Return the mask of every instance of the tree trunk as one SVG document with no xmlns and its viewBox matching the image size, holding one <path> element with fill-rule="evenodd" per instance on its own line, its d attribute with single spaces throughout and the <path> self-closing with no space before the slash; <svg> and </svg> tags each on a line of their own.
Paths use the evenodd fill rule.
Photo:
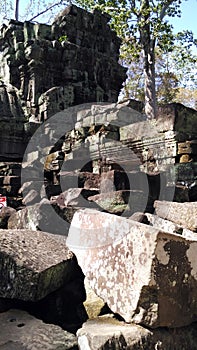
<svg viewBox="0 0 197 350">
<path fill-rule="evenodd" d="M 143 51 L 144 57 L 144 72 L 145 84 L 144 88 L 145 98 L 145 113 L 148 119 L 154 119 L 156 116 L 156 102 L 155 81 L 155 61 L 154 48 L 154 44 L 152 43 L 146 43 Z"/>
<path fill-rule="evenodd" d="M 144 76 L 145 84 L 144 88 L 145 98 L 145 113 L 148 119 L 154 119 L 156 116 L 156 104 L 155 81 L 155 39 L 151 37 L 150 8 L 149 4 L 149 0 L 141 0 L 140 3 L 141 4 L 140 11 L 140 15 L 138 19 L 140 26 L 140 41 L 142 46 L 144 63 Z"/>
<path fill-rule="evenodd" d="M 16 0 L 15 3 L 15 20 L 17 20 L 18 22 L 19 18 L 19 0 Z"/>
</svg>

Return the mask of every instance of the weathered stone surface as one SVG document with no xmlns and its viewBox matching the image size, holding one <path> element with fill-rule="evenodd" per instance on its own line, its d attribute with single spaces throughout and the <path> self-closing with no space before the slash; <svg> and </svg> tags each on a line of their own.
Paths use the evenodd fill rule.
<svg viewBox="0 0 197 350">
<path fill-rule="evenodd" d="M 126 210 L 129 210 L 128 202 L 130 193 L 127 193 L 130 191 L 115 191 L 113 192 L 108 192 L 99 194 L 92 196 L 89 197 L 88 200 L 97 204 L 101 209 L 102 210 L 115 214 L 122 213 Z"/>
<path fill-rule="evenodd" d="M 138 325 L 121 322 L 108 316 L 103 316 L 96 319 L 87 321 L 77 333 L 79 348 L 81 350 L 106 350 L 111 349 L 126 350 L 151 350 L 155 349 L 164 350 L 184 350 L 188 349 L 197 350 L 197 325 L 195 324 L 182 328 L 170 329 L 162 328 L 151 330 L 151 331 Z"/>
<path fill-rule="evenodd" d="M 104 213 L 96 213 L 90 210 L 83 210 L 75 213 L 69 233 L 67 244 L 76 254 L 79 264 L 93 289 L 108 305 L 112 311 L 119 314 L 128 322 L 134 322 L 154 328 L 159 326 L 176 327 L 187 325 L 196 320 L 196 288 L 197 284 L 195 251 L 197 247 L 197 240 L 189 241 L 178 235 L 170 234 L 156 228 L 127 219 Z"/>
<path fill-rule="evenodd" d="M 78 185 L 79 187 L 83 187 L 85 189 L 92 189 L 98 190 L 100 187 L 100 176 L 99 174 L 95 174 L 90 172 L 80 172 L 78 175 Z"/>
<path fill-rule="evenodd" d="M 46 323 L 51 323 L 57 325 L 70 332 L 75 333 L 82 325 L 88 318 L 85 308 L 83 303 L 86 298 L 86 294 L 84 284 L 84 276 L 81 271 L 79 265 L 75 270 L 73 277 L 74 278 L 64 284 L 59 288 L 38 301 L 25 301 L 17 299 L 0 298 L 0 313 L 7 311 L 10 309 L 18 309 L 23 310 L 28 312 L 35 317 L 40 319 Z"/>
<path fill-rule="evenodd" d="M 18 310 L 11 310 L 4 313 L 0 313 L 1 332 L 0 333 L 0 349 L 5 350 L 30 350 L 43 349 L 60 350 L 58 349 L 67 350 L 78 350 L 77 341 L 75 336 L 63 330 L 59 327 L 51 324 L 46 324 L 30 315 L 26 312 Z"/>
<path fill-rule="evenodd" d="M 0 288 L 0 296 L 6 298 L 13 298 L 32 301 L 40 300 L 48 294 L 59 288 L 68 281 L 74 278 L 75 269 L 77 268 L 77 263 L 72 254 L 67 247 L 61 235 L 60 237 L 51 235 L 45 232 L 25 230 L 12 230 L 0 230 L 0 261 L 1 259 L 0 268 L 1 283 Z"/>
<path fill-rule="evenodd" d="M 148 223 L 152 226 L 156 227 L 166 232 L 172 233 L 175 234 L 181 234 L 183 233 L 183 229 L 180 225 L 176 224 L 171 221 L 164 219 L 163 219 L 156 215 L 149 213 L 147 213 L 143 214 L 147 217 Z"/>
<path fill-rule="evenodd" d="M 130 188 L 129 180 L 127 175 L 126 172 L 122 171 L 109 170 L 109 171 L 102 173 L 101 175 L 100 192 L 103 193 L 104 193 L 116 190 L 129 190 Z"/>
<path fill-rule="evenodd" d="M 23 205 L 29 205 L 33 204 L 32 205 L 39 202 L 41 199 L 39 194 L 36 190 L 32 189 L 32 191 L 31 189 L 25 197 L 24 197 L 22 201 Z"/>
<path fill-rule="evenodd" d="M 172 202 L 164 201 L 155 201 L 154 205 L 156 212 L 157 215 L 162 218 L 167 219 L 181 226 L 189 229 L 193 231 L 197 231 L 197 202 L 181 203 Z"/>
<path fill-rule="evenodd" d="M 145 213 L 144 216 L 146 218 L 146 222 L 143 222 L 166 232 L 168 232 L 174 234 L 179 234 L 188 239 L 193 239 L 193 240 L 197 239 L 197 233 L 192 231 L 172 222 L 172 221 L 167 220 L 160 217 L 159 216 L 148 213 Z"/>
<path fill-rule="evenodd" d="M 62 210 L 58 205 L 54 205 L 56 201 L 52 201 L 52 206 L 48 200 L 44 199 L 39 203 L 29 206 L 18 211 L 11 216 L 8 221 L 8 229 L 20 229 L 39 230 L 51 233 L 64 235 L 65 237 L 68 233 L 69 227 L 73 216 L 76 209 L 71 207 L 64 207 Z"/>
<path fill-rule="evenodd" d="M 0 110 L 0 132 L 1 136 L 0 143 L 0 160 L 8 160 L 21 158 L 24 152 L 26 145 L 24 134 L 24 128 L 25 118 L 24 113 L 21 106 L 21 102 L 17 93 L 17 89 L 10 85 L 10 81 L 6 85 L 1 79 L 0 84 L 0 95 L 1 99 Z"/>
<path fill-rule="evenodd" d="M 87 201 L 87 199 L 91 196 L 98 194 L 98 191 L 88 190 L 81 188 L 70 188 L 62 193 L 58 196 L 56 202 L 59 207 L 62 208 L 69 206 L 72 206 L 85 207 L 89 205 Z"/>
<path fill-rule="evenodd" d="M 52 25 L 35 24 L 30 22 L 23 23 L 11 20 L 8 24 L 1 27 L 1 36 L 0 34 L 2 63 L 0 67 L 1 76 L 6 79 L 20 91 L 21 99 L 23 100 L 25 113 L 29 116 L 31 115 L 31 121 L 36 122 L 42 122 L 47 119 L 52 115 L 74 104 L 79 104 L 87 102 L 106 101 L 117 101 L 119 91 L 125 78 L 125 69 L 118 64 L 119 50 L 121 42 L 114 32 L 110 30 L 108 23 L 109 18 L 97 11 L 92 14 L 71 4 L 65 12 L 57 17 Z M 66 39 L 61 41 L 60 37 L 66 37 Z"/>
<path fill-rule="evenodd" d="M 129 219 L 135 221 L 140 222 L 145 224 L 149 224 L 148 217 L 147 219 L 147 214 L 145 214 L 141 212 L 136 212 L 130 216 Z"/>
<path fill-rule="evenodd" d="M 3 207 L 0 212 L 0 228 L 3 229 L 7 228 L 7 225 L 9 217 L 15 213 L 17 211 L 13 208 L 9 207 Z"/>
<path fill-rule="evenodd" d="M 94 202 L 100 206 L 100 208 L 110 213 L 114 214 L 123 213 L 128 216 L 130 215 L 137 210 L 139 211 L 145 209 L 147 204 L 147 196 L 142 191 L 134 190 L 129 191 L 125 190 L 121 190 L 117 191 L 112 191 L 92 196 L 89 197 L 88 200 Z"/>
<path fill-rule="evenodd" d="M 177 140 L 182 141 L 186 141 L 185 138 L 185 134 L 189 135 L 190 133 L 190 140 L 193 135 L 195 135 L 197 128 L 196 110 L 184 106 L 179 103 L 173 103 L 159 107 L 158 111 L 157 122 L 158 126 L 161 131 L 165 131 L 172 130 L 177 132 L 178 130 L 178 134 L 176 137 Z"/>
<path fill-rule="evenodd" d="M 50 323 L 55 324 L 60 326 L 64 329 L 70 332 L 75 333 L 82 325 L 88 318 L 83 302 L 85 301 L 86 295 L 84 284 L 84 277 L 79 267 L 76 267 L 73 277 L 59 288 L 42 299 L 36 302 L 26 302 L 14 299 L 11 308 L 18 308 L 26 311 L 38 318 L 42 320 L 46 323 Z"/>
</svg>

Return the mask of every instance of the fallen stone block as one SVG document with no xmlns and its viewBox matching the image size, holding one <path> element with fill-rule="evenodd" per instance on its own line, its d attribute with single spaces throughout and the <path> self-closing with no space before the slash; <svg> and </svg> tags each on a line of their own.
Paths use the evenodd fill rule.
<svg viewBox="0 0 197 350">
<path fill-rule="evenodd" d="M 197 202 L 188 202 L 182 203 L 163 201 L 155 201 L 154 205 L 156 212 L 157 215 L 162 218 L 165 219 L 169 220 L 181 226 L 191 230 L 193 231 L 197 231 Z"/>
<path fill-rule="evenodd" d="M 32 205 L 36 203 L 40 202 L 41 198 L 39 194 L 36 190 L 32 189 L 32 191 L 31 189 L 23 199 L 22 202 L 23 205 Z"/>
<path fill-rule="evenodd" d="M 9 207 L 3 207 L 0 211 L 0 228 L 2 229 L 6 229 L 7 227 L 8 220 L 10 216 L 14 214 L 17 211 L 13 208 Z"/>
<path fill-rule="evenodd" d="M 64 238 L 61 236 L 54 236 L 45 232 L 26 230 L 9 230 L 0 230 L 0 274 L 1 278 L 0 291 L 0 297 L 7 298 L 24 300 L 25 301 L 37 301 L 43 298 L 47 295 L 56 290 L 72 279 L 73 280 L 78 272 L 79 267 L 73 255 L 66 246 Z"/>
<path fill-rule="evenodd" d="M 122 316 L 126 322 L 132 322 L 154 328 L 163 326 L 168 327 L 179 327 L 187 325 L 197 320 L 197 296 L 196 292 L 197 284 L 196 252 L 197 246 L 197 241 L 187 240 L 181 236 L 164 232 L 163 230 L 121 217 L 86 209 L 76 212 L 70 227 L 67 245 L 76 255 L 82 270 L 96 294 L 104 300 L 112 311 Z"/>
<path fill-rule="evenodd" d="M 77 274 L 77 270 L 76 268 L 74 279 L 70 281 L 66 281 L 64 285 L 59 288 L 38 301 L 25 301 L 17 299 L 0 298 L 0 313 L 7 311 L 11 309 L 18 309 L 23 310 L 27 312 L 46 323 L 54 324 L 59 326 L 71 333 L 76 333 L 76 332 L 88 318 L 86 310 L 83 304 L 86 298 L 86 293 L 84 285 L 84 276 L 82 273 L 80 268 L 78 266 L 78 276 Z"/>
<path fill-rule="evenodd" d="M 60 171 L 60 178 L 61 188 L 66 190 L 66 189 L 79 187 L 81 188 L 82 187 L 86 189 L 94 189 L 98 190 L 100 185 L 100 175 L 89 172 L 74 172 Z"/>
<path fill-rule="evenodd" d="M 87 200 L 94 202 L 106 211 L 113 214 L 118 214 L 118 213 L 122 214 L 123 212 L 127 213 L 127 216 L 132 213 L 137 212 L 135 211 L 145 210 L 147 203 L 147 196 L 142 191 L 134 190 L 128 191 L 130 190 L 120 190 L 118 191 L 113 191 L 99 194 L 94 196 L 90 196 Z"/>
<path fill-rule="evenodd" d="M 47 199 L 41 200 L 41 202 L 24 208 L 11 215 L 8 221 L 8 229 L 22 229 L 35 230 L 39 230 L 55 234 L 67 235 L 72 218 L 75 210 L 72 207 L 68 208 L 64 208 L 61 210 L 57 205 L 51 205 Z"/>
<path fill-rule="evenodd" d="M 98 194 L 98 191 L 94 190 L 90 190 L 81 188 L 70 188 L 62 193 L 58 196 L 56 202 L 59 207 L 62 208 L 69 206 L 76 206 L 80 207 L 81 206 L 83 207 L 90 206 L 90 203 L 87 201 L 88 197 Z"/>
<path fill-rule="evenodd" d="M 147 222 L 146 223 L 151 225 L 152 226 L 164 231 L 167 232 L 175 234 L 179 234 L 183 236 L 185 238 L 194 240 L 197 239 L 197 233 L 183 227 L 168 220 L 164 219 L 161 218 L 156 215 L 148 213 L 146 213 L 143 215 L 147 218 Z"/>
<path fill-rule="evenodd" d="M 147 216 L 147 215 L 142 212 L 135 212 L 135 213 L 131 215 L 128 219 L 139 222 L 146 224 L 150 224 L 149 223 Z"/>
<path fill-rule="evenodd" d="M 88 198 L 89 202 L 92 202 L 97 204 L 100 208 L 113 214 L 123 213 L 124 211 L 129 210 L 128 204 L 129 196 L 129 191 L 114 191 L 112 192 L 108 192 L 95 195 Z"/>
<path fill-rule="evenodd" d="M 181 236 L 183 232 L 183 228 L 180 225 L 176 224 L 171 221 L 164 219 L 156 215 L 149 213 L 145 213 L 145 215 L 147 218 L 149 224 L 154 227 L 158 228 L 163 231 L 175 234 L 181 234 Z"/>
<path fill-rule="evenodd" d="M 0 313 L 0 322 L 1 326 L 0 339 L 0 349 L 5 350 L 24 350 L 35 349 L 60 350 L 58 349 L 67 350 L 78 350 L 77 339 L 73 334 L 63 330 L 58 326 L 50 324 L 46 324 L 25 312 L 20 310 L 10 310 L 4 313 Z"/>
<path fill-rule="evenodd" d="M 151 350 L 155 349 L 160 350 L 183 350 L 188 349 L 197 350 L 197 324 L 194 324 L 187 327 L 172 329 L 161 328 L 152 330 L 133 324 L 127 324 L 108 316 L 101 316 L 96 319 L 90 320 L 83 324 L 83 327 L 77 331 L 79 349 L 82 350 L 126 349 L 131 350 Z"/>
</svg>

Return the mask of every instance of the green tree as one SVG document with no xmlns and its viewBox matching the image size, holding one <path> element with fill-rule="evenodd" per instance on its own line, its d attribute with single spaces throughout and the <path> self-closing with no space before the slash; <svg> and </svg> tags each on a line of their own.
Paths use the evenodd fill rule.
<svg viewBox="0 0 197 350">
<path fill-rule="evenodd" d="M 164 52 L 168 52 L 170 47 L 172 51 L 175 38 L 172 26 L 168 22 L 169 17 L 181 16 L 180 5 L 183 0 L 95 0 L 78 0 L 77 2 L 82 6 L 88 9 L 98 8 L 103 11 L 108 12 L 111 16 L 111 24 L 112 26 L 122 38 L 123 42 L 122 51 L 122 57 L 132 60 L 138 58 L 142 52 L 143 58 L 144 88 L 145 104 L 145 113 L 149 119 L 153 119 L 156 114 L 156 96 L 155 73 L 155 50 L 157 46 Z M 191 34 L 190 38 L 196 43 Z M 188 32 L 187 39 L 191 33 Z M 185 39 L 183 34 L 182 39 L 183 41 Z"/>
<path fill-rule="evenodd" d="M 187 43 L 185 42 L 180 45 L 178 41 L 173 46 L 173 51 L 171 50 L 164 52 L 157 48 L 155 52 L 155 68 L 156 72 L 155 76 L 156 90 L 156 95 L 158 103 L 168 103 L 175 102 L 179 94 L 179 89 L 186 89 L 189 91 L 195 91 L 197 88 L 197 76 L 196 72 L 197 60 L 197 56 L 192 52 L 191 48 L 187 47 Z M 128 77 L 125 83 L 121 96 L 140 100 L 144 101 L 144 93 L 143 89 L 144 85 L 143 68 L 143 58 L 141 55 L 139 59 L 135 59 L 131 62 L 126 62 L 128 60 L 122 59 L 122 64 L 126 63 L 128 67 Z M 186 97 L 182 100 L 186 103 Z"/>
<path fill-rule="evenodd" d="M 193 108 L 197 110 L 197 91 L 196 89 L 192 89 L 186 88 L 181 87 L 181 89 L 180 87 L 177 96 L 176 94 L 175 102 L 178 102 L 183 104 L 187 106 L 188 107 Z"/>
<path fill-rule="evenodd" d="M 137 100 L 144 101 L 144 86 L 143 65 L 143 58 L 141 54 L 140 57 L 136 58 L 131 61 L 129 60 L 127 61 L 126 57 L 121 59 L 120 62 L 122 65 L 126 65 L 128 68 L 127 74 L 127 78 L 126 82 L 125 82 L 121 93 L 121 97 L 125 98 L 129 98 Z"/>
</svg>

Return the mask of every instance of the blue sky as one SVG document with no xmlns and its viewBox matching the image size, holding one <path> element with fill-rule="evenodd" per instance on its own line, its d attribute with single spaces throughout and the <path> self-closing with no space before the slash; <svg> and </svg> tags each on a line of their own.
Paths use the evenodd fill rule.
<svg viewBox="0 0 197 350">
<path fill-rule="evenodd" d="M 183 0 L 181 6 L 182 11 L 182 15 L 181 18 L 176 17 L 174 18 L 170 18 L 169 22 L 173 24 L 176 32 L 180 31 L 184 29 L 192 30 L 196 37 L 197 37 L 197 0 Z M 26 7 L 27 0 L 21 0 L 20 3 L 20 10 Z"/>
<path fill-rule="evenodd" d="M 179 31 L 186 30 L 192 30 L 194 34 L 194 37 L 197 38 L 197 0 L 182 0 L 181 8 L 182 10 L 182 14 L 181 18 L 176 17 L 174 18 L 170 17 L 169 19 L 169 23 L 173 24 L 175 33 Z M 20 13 L 26 8 L 26 4 L 30 2 L 26 0 L 20 0 L 19 3 L 19 9 Z"/>
<path fill-rule="evenodd" d="M 181 7 L 182 13 L 181 18 L 176 17 L 174 18 L 170 18 L 169 21 L 174 26 L 175 32 L 177 32 L 185 29 L 186 30 L 192 30 L 194 34 L 194 35 L 197 39 L 197 0 L 188 0 L 182 2 Z"/>
<path fill-rule="evenodd" d="M 182 11 L 182 15 L 181 18 L 170 18 L 169 22 L 173 24 L 176 32 L 180 31 L 184 29 L 192 30 L 197 38 L 197 0 L 183 0 L 181 6 Z M 27 0 L 20 0 L 19 5 L 20 3 L 20 10 L 21 10 L 26 7 Z"/>
</svg>

